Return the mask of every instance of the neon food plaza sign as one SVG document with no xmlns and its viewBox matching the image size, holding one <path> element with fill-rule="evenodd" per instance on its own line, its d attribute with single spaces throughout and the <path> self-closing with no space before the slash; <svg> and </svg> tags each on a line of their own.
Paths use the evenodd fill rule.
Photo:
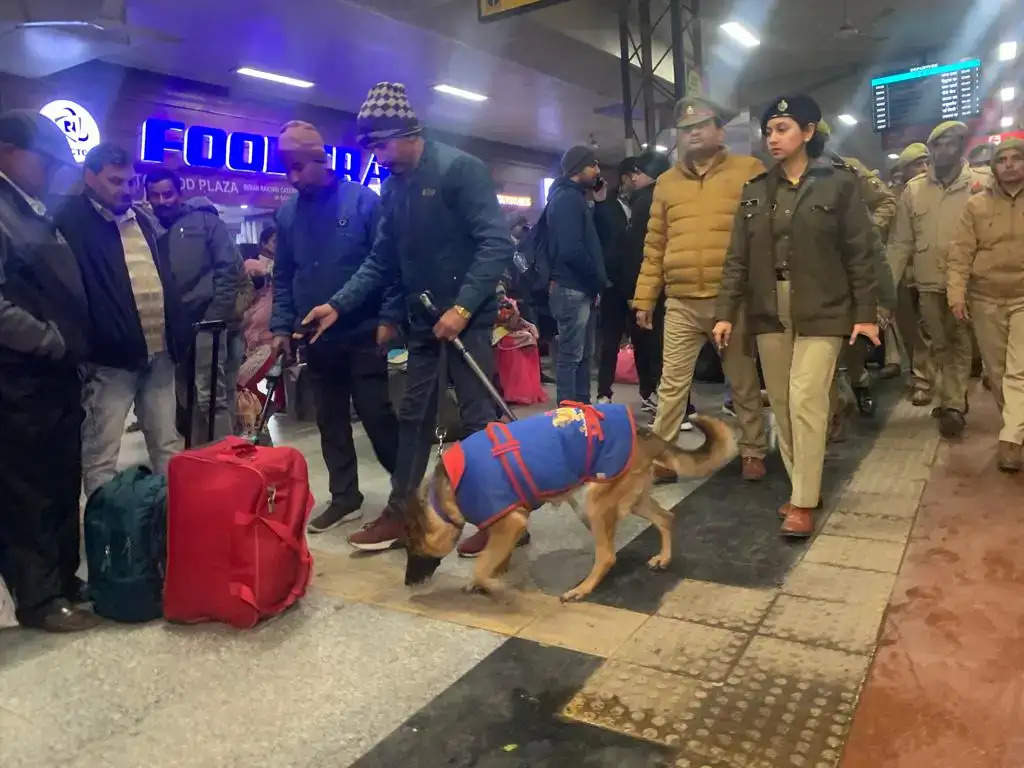
<svg viewBox="0 0 1024 768">
<path fill-rule="evenodd" d="M 242 131 L 229 131 L 205 125 L 187 125 L 182 121 L 151 117 L 142 123 L 140 161 L 148 163 L 164 163 L 168 153 L 179 155 L 187 167 L 215 170 L 229 170 L 233 172 L 285 176 L 287 171 L 281 163 L 277 146 L 277 137 Z M 344 180 L 358 181 L 365 186 L 376 186 L 387 176 L 387 172 L 379 166 L 372 155 L 361 175 L 361 152 L 356 149 L 325 144 L 329 166 Z"/>
</svg>

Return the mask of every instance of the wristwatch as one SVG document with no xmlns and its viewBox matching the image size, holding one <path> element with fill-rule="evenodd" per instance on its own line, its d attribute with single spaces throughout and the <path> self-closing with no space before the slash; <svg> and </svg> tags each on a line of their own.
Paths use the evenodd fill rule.
<svg viewBox="0 0 1024 768">
<path fill-rule="evenodd" d="M 453 308 L 456 313 L 464 319 L 469 320 L 473 314 L 469 310 L 459 305 L 454 305 Z"/>
</svg>

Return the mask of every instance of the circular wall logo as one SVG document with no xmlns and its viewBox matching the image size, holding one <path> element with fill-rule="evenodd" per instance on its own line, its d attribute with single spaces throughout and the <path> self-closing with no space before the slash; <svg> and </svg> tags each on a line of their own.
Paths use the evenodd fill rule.
<svg viewBox="0 0 1024 768">
<path fill-rule="evenodd" d="M 72 101 L 66 100 L 55 100 L 46 104 L 39 110 L 40 114 L 54 122 L 66 136 L 74 158 L 76 162 L 82 163 L 88 151 L 100 143 L 100 132 L 97 124 L 92 115 L 82 106 Z"/>
</svg>

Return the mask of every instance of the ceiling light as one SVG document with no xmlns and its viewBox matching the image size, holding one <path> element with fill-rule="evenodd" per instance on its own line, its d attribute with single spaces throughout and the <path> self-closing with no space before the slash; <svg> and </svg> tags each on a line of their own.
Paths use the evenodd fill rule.
<svg viewBox="0 0 1024 768">
<path fill-rule="evenodd" d="M 1001 118 L 1000 124 L 1002 128 L 1012 128 L 1014 124 L 1014 118 L 1011 116 L 1005 116 Z"/>
<path fill-rule="evenodd" d="M 853 116 L 847 113 L 838 115 L 837 119 L 846 125 L 853 126 L 857 124 L 858 120 Z"/>
<path fill-rule="evenodd" d="M 1015 59 L 1017 56 L 1017 41 L 1008 41 L 1006 42 L 1002 42 L 998 47 L 998 59 L 1001 61 L 1009 61 Z"/>
<path fill-rule="evenodd" d="M 893 153 L 889 153 L 887 157 L 891 160 L 898 160 L 900 156 L 897 154 Z"/>
<path fill-rule="evenodd" d="M 1005 102 L 1012 101 L 1015 97 L 1015 88 L 1011 86 L 1012 87 L 1005 87 L 1000 90 L 1000 99 Z"/>
<path fill-rule="evenodd" d="M 480 102 L 485 101 L 489 98 L 485 95 L 466 90 L 445 84 L 434 85 L 434 90 L 442 93 L 475 102 Z"/>
<path fill-rule="evenodd" d="M 236 70 L 237 74 L 300 88 L 309 88 L 313 87 L 314 83 L 310 81 L 298 79 L 274 73 L 259 70 L 247 67 L 241 67 Z"/>
<path fill-rule="evenodd" d="M 749 29 L 739 22 L 733 21 L 720 24 L 720 28 L 727 34 L 743 46 L 748 48 L 752 48 L 760 45 L 760 41 Z"/>
<path fill-rule="evenodd" d="M 655 150 L 658 152 L 662 153 L 666 153 L 668 152 L 668 148 L 662 145 L 656 145 Z"/>
<path fill-rule="evenodd" d="M 248 204 L 241 204 L 240 207 L 242 209 L 248 209 Z"/>
</svg>

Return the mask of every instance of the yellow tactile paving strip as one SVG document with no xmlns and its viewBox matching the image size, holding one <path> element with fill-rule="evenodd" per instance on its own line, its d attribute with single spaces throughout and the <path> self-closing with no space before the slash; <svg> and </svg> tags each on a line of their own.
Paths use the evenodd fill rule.
<svg viewBox="0 0 1024 768">
<path fill-rule="evenodd" d="M 804 557 L 778 589 L 756 590 L 685 579 L 667 593 L 655 615 L 590 603 L 561 605 L 556 597 L 533 591 L 512 590 L 501 601 L 462 592 L 463 581 L 441 575 L 424 592 L 411 592 L 402 584 L 404 558 L 393 553 L 368 557 L 316 552 L 316 589 L 348 599 L 559 646 L 608 659 L 564 708 L 562 716 L 680 749 L 677 767 L 710 765 L 749 768 L 785 765 L 830 768 L 836 765 L 906 544 L 923 486 L 939 444 L 928 411 L 900 403 L 843 492 L 825 504 L 829 517 Z"/>
</svg>

